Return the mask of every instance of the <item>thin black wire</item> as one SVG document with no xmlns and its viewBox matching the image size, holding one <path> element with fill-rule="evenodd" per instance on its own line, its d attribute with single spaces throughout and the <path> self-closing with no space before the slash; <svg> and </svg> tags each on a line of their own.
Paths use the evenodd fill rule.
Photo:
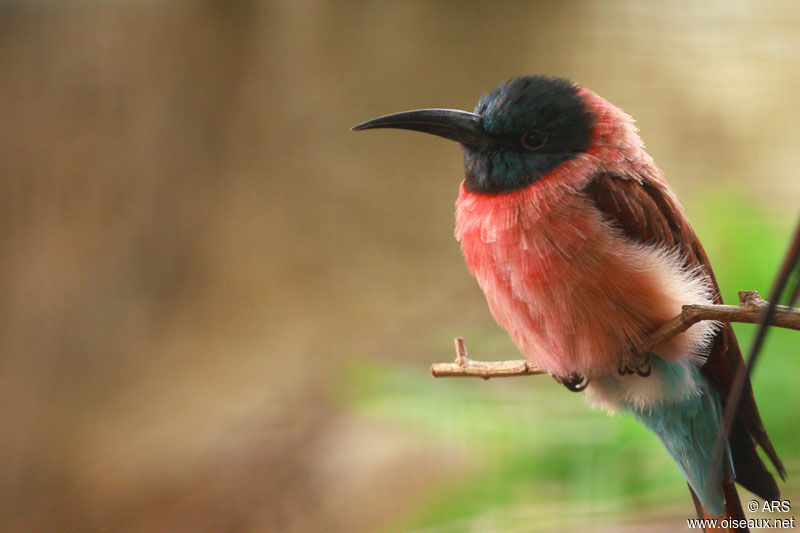
<svg viewBox="0 0 800 533">
<path fill-rule="evenodd" d="M 768 305 L 760 322 L 745 365 L 739 367 L 728 395 L 719 431 L 716 439 L 711 461 L 708 483 L 712 483 L 719 476 L 723 463 L 722 458 L 727 448 L 727 443 L 731 429 L 741 398 L 745 382 L 751 373 L 758 358 L 777 304 L 786 287 L 791 274 L 796 269 L 800 269 L 800 220 L 781 267 L 778 273 L 771 292 Z M 800 285 L 800 281 L 790 300 L 790 305 L 793 305 L 792 301 L 796 299 Z"/>
<path fill-rule="evenodd" d="M 789 307 L 794 307 L 797 301 L 800 296 L 800 264 L 798 263 L 796 271 L 796 284 L 794 289 L 790 297 L 788 304 Z"/>
</svg>

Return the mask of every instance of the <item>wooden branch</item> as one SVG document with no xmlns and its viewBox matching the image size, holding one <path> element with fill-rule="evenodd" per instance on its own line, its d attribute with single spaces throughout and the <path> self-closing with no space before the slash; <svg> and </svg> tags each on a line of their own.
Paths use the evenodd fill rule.
<svg viewBox="0 0 800 533">
<path fill-rule="evenodd" d="M 759 324 L 768 303 L 760 298 L 759 293 L 755 291 L 739 291 L 740 304 L 736 306 L 728 305 L 684 305 L 681 313 L 655 330 L 651 336 L 644 351 L 649 352 L 655 347 L 668 341 L 700 321 L 711 320 L 725 322 L 735 322 Z M 496 377 L 506 377 L 542 374 L 546 373 L 527 360 L 493 361 L 473 361 L 468 356 L 463 338 L 455 338 L 456 358 L 454 363 L 436 363 L 432 365 L 430 371 L 433 377 L 479 377 L 485 379 Z M 777 327 L 792 329 L 800 331 L 800 309 L 778 305 L 770 324 Z"/>
<path fill-rule="evenodd" d="M 472 360 L 467 356 L 465 344 L 462 337 L 455 338 L 456 360 L 452 363 L 436 363 L 432 365 L 430 371 L 433 377 L 480 377 L 486 379 L 493 377 L 506 377 L 543 374 L 544 372 L 526 360 L 496 361 L 485 362 Z"/>
</svg>

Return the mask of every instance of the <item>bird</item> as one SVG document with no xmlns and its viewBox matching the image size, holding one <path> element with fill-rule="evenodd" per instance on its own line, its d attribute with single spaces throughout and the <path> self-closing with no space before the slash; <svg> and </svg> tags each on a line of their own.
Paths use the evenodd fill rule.
<svg viewBox="0 0 800 533">
<path fill-rule="evenodd" d="M 613 413 L 629 413 L 659 438 L 686 481 L 699 517 L 745 520 L 735 482 L 765 500 L 780 500 L 778 484 L 756 451 L 759 445 L 783 480 L 786 473 L 761 420 L 749 378 L 745 384 L 721 465 L 710 469 L 722 412 L 738 369 L 745 363 L 730 323 L 702 322 L 646 352 L 648 335 L 680 312 L 683 304 L 722 304 L 721 292 L 707 255 L 676 196 L 645 147 L 632 117 L 591 90 L 564 78 L 531 74 L 506 80 L 481 97 L 473 112 L 450 109 L 419 109 L 385 115 L 354 126 L 353 130 L 390 128 L 419 131 L 454 141 L 462 146 L 465 171 L 456 202 L 455 231 L 468 269 L 484 293 L 490 312 L 527 359 L 570 390 L 582 393 L 589 403 Z M 745 523 L 728 521 L 732 530 L 747 530 Z"/>
</svg>

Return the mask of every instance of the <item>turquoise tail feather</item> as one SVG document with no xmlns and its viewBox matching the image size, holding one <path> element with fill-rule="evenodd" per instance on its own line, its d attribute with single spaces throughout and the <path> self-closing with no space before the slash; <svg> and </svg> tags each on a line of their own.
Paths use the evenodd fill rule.
<svg viewBox="0 0 800 533">
<path fill-rule="evenodd" d="M 697 392 L 681 398 L 667 399 L 649 407 L 642 407 L 626 402 L 624 407 L 657 436 L 677 464 L 684 477 L 697 495 L 705 509 L 712 515 L 719 516 L 725 514 L 725 500 L 722 484 L 722 472 L 718 472 L 718 479 L 708 480 L 710 462 L 720 424 L 722 409 L 719 395 L 694 365 L 689 365 L 689 374 L 698 386 Z M 687 379 L 686 366 L 666 361 L 653 354 L 651 358 L 652 372 L 650 379 L 660 379 L 664 390 L 674 390 L 677 386 L 677 380 Z"/>
</svg>

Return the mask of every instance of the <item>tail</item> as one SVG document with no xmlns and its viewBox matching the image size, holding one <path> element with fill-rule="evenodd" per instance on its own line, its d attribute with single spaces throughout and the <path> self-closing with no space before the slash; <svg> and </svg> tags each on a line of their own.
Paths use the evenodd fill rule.
<svg viewBox="0 0 800 533">
<path fill-rule="evenodd" d="M 642 423 L 657 435 L 679 468 L 689 485 L 700 519 L 717 520 L 719 527 L 710 531 L 747 531 L 746 520 L 734 483 L 734 479 L 761 497 L 768 500 L 779 499 L 779 491 L 774 479 L 756 453 L 755 444 L 741 423 L 734 424 L 723 466 L 714 473 L 715 479 L 708 478 L 712 473 L 710 468 L 716 436 L 719 430 L 722 408 L 722 398 L 697 368 L 691 366 L 689 372 L 698 389 L 696 393 L 679 398 L 662 401 L 647 408 L 628 406 L 628 410 Z M 654 355 L 651 360 L 653 371 L 650 379 L 659 379 L 665 389 L 674 388 L 677 364 L 668 362 Z M 723 525 L 745 526 L 722 528 Z"/>
<path fill-rule="evenodd" d="M 714 516 L 708 513 L 703 507 L 698 497 L 690 485 L 688 486 L 699 518 L 707 520 L 705 530 L 707 532 L 715 531 L 726 532 L 748 532 L 750 531 L 746 524 L 746 517 L 733 481 L 722 481 L 722 488 L 725 500 L 725 514 L 722 516 Z M 718 524 L 715 528 L 713 524 Z"/>
</svg>

